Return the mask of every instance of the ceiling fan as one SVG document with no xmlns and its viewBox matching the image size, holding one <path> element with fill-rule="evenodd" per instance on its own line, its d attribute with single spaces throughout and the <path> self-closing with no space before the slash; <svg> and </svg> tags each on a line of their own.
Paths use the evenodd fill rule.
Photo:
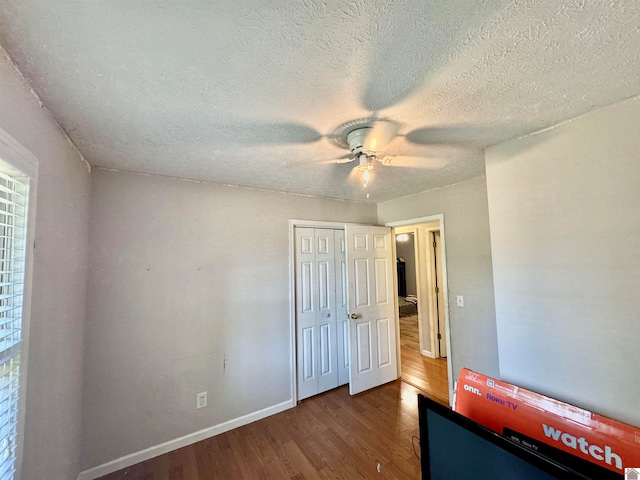
<svg viewBox="0 0 640 480">
<path fill-rule="evenodd" d="M 367 188 L 370 177 L 370 172 L 374 167 L 374 163 L 378 162 L 385 166 L 417 168 L 440 168 L 442 162 L 426 162 L 426 156 L 392 155 L 383 153 L 388 144 L 397 136 L 399 125 L 391 120 L 376 120 L 372 122 L 346 125 L 341 132 L 333 136 L 333 143 L 344 148 L 348 147 L 351 153 L 330 161 L 338 164 L 358 162 L 354 169 L 363 172 L 364 187 Z"/>
</svg>

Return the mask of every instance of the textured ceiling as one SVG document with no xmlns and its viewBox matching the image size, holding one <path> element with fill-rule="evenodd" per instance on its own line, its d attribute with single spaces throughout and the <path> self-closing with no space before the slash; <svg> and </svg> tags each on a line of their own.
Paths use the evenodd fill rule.
<svg viewBox="0 0 640 480">
<path fill-rule="evenodd" d="M 0 41 L 87 160 L 95 166 L 213 181 L 223 183 L 365 201 L 380 201 L 453 183 L 484 173 L 483 146 L 543 128 L 587 111 L 640 93 L 640 2 L 636 0 L 606 1 L 517 0 L 507 1 L 363 0 L 179 1 L 107 1 L 3 0 L 0 5 Z M 340 124 L 374 116 L 393 120 L 400 125 L 399 135 L 385 148 L 387 153 L 425 156 L 422 169 L 376 166 L 368 200 L 361 184 L 349 174 L 353 164 L 338 165 L 324 162 L 347 153 L 329 140 Z"/>
</svg>

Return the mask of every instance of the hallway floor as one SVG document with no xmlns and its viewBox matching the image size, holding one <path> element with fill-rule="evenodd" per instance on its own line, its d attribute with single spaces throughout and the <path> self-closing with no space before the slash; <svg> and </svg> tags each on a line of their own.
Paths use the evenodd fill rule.
<svg viewBox="0 0 640 480">
<path fill-rule="evenodd" d="M 402 316 L 399 318 L 400 330 L 400 345 L 409 347 L 419 352 L 419 340 L 418 315 L 412 315 L 410 316 Z"/>
<path fill-rule="evenodd" d="M 418 315 L 400 317 L 401 378 L 404 381 L 422 390 L 435 399 L 447 405 L 449 404 L 448 395 L 448 383 L 447 358 L 441 358 L 433 359 L 422 355 L 419 350 Z"/>
</svg>

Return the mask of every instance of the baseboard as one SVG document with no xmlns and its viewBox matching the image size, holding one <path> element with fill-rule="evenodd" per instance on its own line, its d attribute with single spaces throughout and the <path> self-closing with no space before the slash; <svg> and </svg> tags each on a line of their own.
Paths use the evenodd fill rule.
<svg viewBox="0 0 640 480">
<path fill-rule="evenodd" d="M 284 411 L 295 406 L 295 402 L 292 399 L 281 403 L 225 422 L 178 438 L 140 451 L 83 471 L 78 475 L 77 480 L 93 480 L 125 468 L 151 459 L 155 457 L 189 445 L 267 417 Z"/>
<path fill-rule="evenodd" d="M 433 359 L 438 358 L 438 357 L 431 352 L 426 350 L 421 350 L 420 353 L 424 356 L 426 356 Z"/>
</svg>

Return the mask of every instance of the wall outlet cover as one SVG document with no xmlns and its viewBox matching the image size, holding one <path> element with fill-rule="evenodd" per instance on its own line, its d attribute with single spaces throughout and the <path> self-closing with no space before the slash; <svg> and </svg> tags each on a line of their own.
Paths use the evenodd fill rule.
<svg viewBox="0 0 640 480">
<path fill-rule="evenodd" d="M 197 394 L 196 399 L 196 408 L 199 409 L 206 407 L 208 402 L 207 397 L 207 392 L 202 392 Z"/>
</svg>

